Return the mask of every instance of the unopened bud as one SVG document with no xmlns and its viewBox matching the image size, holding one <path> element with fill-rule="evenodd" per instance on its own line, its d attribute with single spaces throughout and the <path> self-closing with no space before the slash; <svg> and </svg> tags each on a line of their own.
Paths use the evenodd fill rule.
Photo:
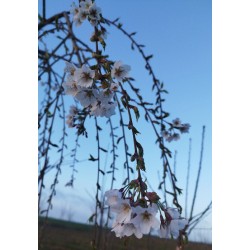
<svg viewBox="0 0 250 250">
<path fill-rule="evenodd" d="M 136 154 L 133 154 L 131 157 L 131 161 L 133 162 L 137 157 Z"/>
<path fill-rule="evenodd" d="M 160 197 L 158 196 L 156 192 L 147 192 L 146 195 L 151 202 L 156 203 L 158 200 L 159 202 Z"/>
</svg>

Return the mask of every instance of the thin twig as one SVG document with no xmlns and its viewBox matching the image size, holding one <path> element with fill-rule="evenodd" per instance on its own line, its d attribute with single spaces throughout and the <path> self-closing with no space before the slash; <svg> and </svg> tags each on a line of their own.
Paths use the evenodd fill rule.
<svg viewBox="0 0 250 250">
<path fill-rule="evenodd" d="M 193 220 L 192 219 L 194 206 L 195 204 L 197 193 L 200 177 L 201 170 L 202 166 L 203 152 L 204 144 L 205 130 L 205 126 L 203 126 L 202 131 L 202 139 L 201 146 L 200 159 L 198 172 L 196 182 L 195 190 L 194 192 L 192 204 L 189 218 L 189 221 Z"/>
</svg>

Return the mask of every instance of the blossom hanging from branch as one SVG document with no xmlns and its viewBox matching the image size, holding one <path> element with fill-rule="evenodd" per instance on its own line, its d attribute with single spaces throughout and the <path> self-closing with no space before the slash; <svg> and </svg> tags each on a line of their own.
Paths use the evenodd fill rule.
<svg viewBox="0 0 250 250">
<path fill-rule="evenodd" d="M 60 27 L 68 35 L 59 43 L 65 46 L 65 56 L 56 56 L 56 49 L 51 55 L 46 51 L 39 50 L 42 59 L 42 63 L 48 67 L 52 73 L 49 77 L 50 81 L 54 76 L 58 91 L 54 100 L 49 99 L 44 107 L 45 112 L 39 116 L 39 123 L 44 118 L 48 122 L 48 109 L 55 104 L 53 119 L 57 110 L 61 111 L 58 104 L 61 97 L 63 108 L 63 123 L 77 130 L 77 136 L 82 135 L 87 137 L 86 118 L 94 119 L 96 131 L 97 151 L 97 156 L 90 155 L 89 161 L 97 162 L 98 166 L 96 188 L 96 205 L 95 212 L 90 218 L 95 221 L 96 229 L 93 245 L 98 248 L 100 237 L 97 232 L 98 228 L 98 212 L 108 208 L 107 223 L 109 219 L 109 213 L 115 215 L 111 230 L 119 237 L 135 235 L 137 238 L 141 238 L 153 229 L 158 230 L 160 237 L 178 239 L 181 245 L 186 237 L 185 229 L 188 225 L 188 221 L 181 216 L 182 208 L 178 201 L 178 196 L 182 190 L 176 185 L 177 179 L 172 171 L 168 160 L 172 152 L 164 145 L 164 140 L 171 142 L 179 139 L 180 135 L 189 131 L 190 125 L 177 118 L 171 122 L 167 120 L 169 113 L 162 108 L 165 100 L 163 96 L 166 91 L 163 84 L 156 77 L 150 63 L 152 55 L 145 55 L 143 49 L 144 45 L 138 44 L 134 38 L 135 33 L 127 33 L 117 19 L 113 21 L 104 18 L 101 9 L 93 0 L 83 0 L 77 4 L 73 3 L 69 12 L 64 12 L 50 20 L 55 21 L 56 28 Z M 157 95 L 154 103 L 147 102 L 140 93 L 139 88 L 134 84 L 134 80 L 131 76 L 132 68 L 123 62 L 121 58 L 113 60 L 104 54 L 106 46 L 107 28 L 110 24 L 116 27 L 130 39 L 132 49 L 137 48 L 146 63 L 145 67 L 153 79 L 152 91 Z M 146 181 L 142 177 L 142 172 L 146 172 L 147 166 L 144 157 L 144 149 L 138 138 L 140 132 L 134 123 L 143 118 L 142 111 L 146 122 L 149 122 L 156 137 L 156 142 L 160 150 L 163 166 L 163 180 L 159 186 L 159 190 L 164 186 L 165 197 L 163 203 L 156 192 L 149 192 Z M 100 165 L 100 152 L 109 152 L 100 145 L 100 131 L 103 129 L 99 126 L 98 119 L 106 119 L 110 125 L 112 144 L 113 161 L 111 167 L 112 178 L 111 189 L 105 192 L 106 201 L 102 204 L 99 192 L 101 191 L 100 176 L 105 174 Z M 51 141 L 52 122 L 50 127 L 46 124 L 39 152 L 44 163 L 39 176 L 40 185 L 39 194 L 39 203 L 44 183 L 44 177 L 49 168 L 49 146 L 54 145 Z M 123 140 L 125 159 L 124 167 L 127 171 L 127 176 L 119 189 L 113 189 L 116 154 L 119 142 Z M 72 24 L 81 29 L 82 22 L 89 22 L 93 29 L 90 41 L 94 44 L 93 49 L 73 34 Z M 48 61 L 46 56 L 54 57 L 65 63 L 64 75 L 59 80 Z M 64 94 L 71 96 L 82 107 L 70 106 L 69 115 L 65 116 L 63 97 Z M 63 160 L 65 144 L 63 136 L 61 147 L 58 151 L 61 155 L 61 160 L 57 168 L 58 172 L 54 183 L 50 201 L 50 205 L 58 179 L 61 164 Z M 120 119 L 120 128 L 123 134 L 115 141 L 115 130 L 111 120 L 114 115 L 118 115 Z M 133 152 L 129 152 L 127 137 L 128 132 L 131 134 Z M 166 195 L 171 196 L 175 209 L 167 206 Z M 71 55 L 66 43 L 67 39 L 71 39 L 73 46 Z M 130 173 L 137 172 L 137 179 L 130 180 Z M 166 176 L 169 176 L 171 186 L 167 188 L 166 183 Z M 74 174 L 69 184 L 73 186 Z M 67 22 L 59 22 L 60 18 L 64 18 Z M 51 82 L 49 82 L 49 94 L 51 94 Z M 41 29 L 47 24 L 41 23 Z M 76 57 L 79 63 L 73 62 Z M 64 126 L 64 136 L 67 130 Z M 79 143 L 76 139 L 76 148 Z"/>
</svg>

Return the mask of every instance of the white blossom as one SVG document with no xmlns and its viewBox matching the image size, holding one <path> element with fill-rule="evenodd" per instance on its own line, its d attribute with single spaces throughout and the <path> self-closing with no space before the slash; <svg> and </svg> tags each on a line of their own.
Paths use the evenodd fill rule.
<svg viewBox="0 0 250 250">
<path fill-rule="evenodd" d="M 104 116 L 108 118 L 113 115 L 115 114 L 115 109 L 117 105 L 117 103 L 103 103 L 97 102 L 93 105 L 92 105 L 90 114 L 95 116 L 99 116 L 103 117 Z"/>
<path fill-rule="evenodd" d="M 179 235 L 179 231 L 184 229 L 185 227 L 188 223 L 189 222 L 185 219 L 180 218 L 180 214 L 178 210 L 174 208 L 167 208 L 167 214 L 170 216 L 167 216 L 167 220 L 166 224 L 161 225 L 159 232 L 161 238 L 169 238 L 172 236 L 173 238 L 177 238 Z"/>
<path fill-rule="evenodd" d="M 115 220 L 112 226 L 112 230 L 111 231 L 115 232 L 116 236 L 117 237 L 121 237 L 119 238 L 123 237 L 122 233 L 124 228 L 123 227 L 124 224 L 116 222 Z"/>
<path fill-rule="evenodd" d="M 170 227 L 165 224 L 164 225 L 160 225 L 159 233 L 159 237 L 162 238 L 164 238 L 169 239 L 171 236 L 170 231 Z"/>
<path fill-rule="evenodd" d="M 107 200 L 105 202 L 107 205 L 112 206 L 117 205 L 119 200 L 122 198 L 122 194 L 119 190 L 115 189 L 107 191 L 106 191 L 104 195 L 106 198 L 107 196 Z"/>
<path fill-rule="evenodd" d="M 69 62 L 65 61 L 66 67 L 65 65 L 64 72 L 69 74 L 69 76 L 73 77 L 76 69 L 75 65 Z"/>
<path fill-rule="evenodd" d="M 113 96 L 114 96 L 113 92 L 112 92 L 108 89 L 104 91 L 100 91 L 97 97 L 98 100 L 103 104 L 107 104 L 111 102 L 112 102 Z"/>
<path fill-rule="evenodd" d="M 119 87 L 119 84 L 114 82 L 112 82 L 110 86 L 110 90 L 115 91 L 117 91 Z"/>
<path fill-rule="evenodd" d="M 77 6 L 75 6 L 77 5 L 73 2 L 71 6 L 70 13 L 74 16 L 78 15 L 79 11 L 79 7 Z"/>
<path fill-rule="evenodd" d="M 91 105 L 95 105 L 97 101 L 96 95 L 97 97 L 97 91 L 96 89 L 82 88 L 80 92 L 79 91 L 75 97 L 79 102 L 80 100 L 80 102 L 83 107 L 87 107 Z"/>
<path fill-rule="evenodd" d="M 117 214 L 115 222 L 116 221 L 118 223 L 126 223 L 130 222 L 131 218 L 132 210 L 132 208 L 128 199 L 119 199 L 116 205 L 111 206 L 111 212 L 113 212 Z"/>
<path fill-rule="evenodd" d="M 161 238 L 171 238 L 171 236 L 176 239 L 179 235 L 179 231 L 184 229 L 188 222 L 186 219 L 174 219 L 169 222 L 169 223 L 162 225 L 161 226 L 159 232 Z"/>
<path fill-rule="evenodd" d="M 115 222 L 111 231 L 114 231 L 116 235 L 116 237 L 118 237 L 122 238 L 124 236 L 131 236 L 133 233 L 137 238 L 141 239 L 143 235 L 138 228 L 137 229 L 133 223 L 129 223 L 123 224 L 125 223 L 119 223 Z"/>
<path fill-rule="evenodd" d="M 171 217 L 171 219 L 179 219 L 180 218 L 180 214 L 178 210 L 179 209 L 171 208 L 167 208 L 167 212 Z"/>
<path fill-rule="evenodd" d="M 68 95 L 72 95 L 74 98 L 78 92 L 79 92 L 81 88 L 80 87 L 74 79 L 73 77 L 68 77 L 67 81 L 62 84 L 62 85 L 64 89 L 66 94 Z"/>
<path fill-rule="evenodd" d="M 70 114 L 66 116 L 67 120 L 66 118 L 66 123 L 70 129 L 71 128 L 72 128 L 74 124 L 74 116 Z"/>
<path fill-rule="evenodd" d="M 186 123 L 188 124 L 182 124 L 182 128 L 181 126 L 180 131 L 182 133 L 188 133 L 189 132 L 190 124 Z"/>
<path fill-rule="evenodd" d="M 90 7 L 94 4 L 93 3 L 92 0 L 84 0 L 82 1 L 81 1 L 79 5 L 80 5 L 80 8 L 84 11 L 88 12 Z"/>
<path fill-rule="evenodd" d="M 151 227 L 156 229 L 157 228 L 159 227 L 160 223 L 156 218 L 155 216 L 158 210 L 158 208 L 156 204 L 152 204 L 152 206 L 150 206 L 147 208 L 143 208 L 139 206 L 135 208 L 134 212 L 137 214 L 131 221 L 140 231 L 140 232 L 144 234 L 148 234 L 150 231 Z"/>
<path fill-rule="evenodd" d="M 161 132 L 162 136 L 166 139 L 166 141 L 170 142 L 179 140 L 180 139 L 180 135 L 177 133 L 172 134 L 167 131 L 163 131 Z"/>
<path fill-rule="evenodd" d="M 181 122 L 179 118 L 177 118 L 173 120 L 172 123 L 174 127 L 178 128 L 182 127 L 182 126 Z"/>
<path fill-rule="evenodd" d="M 101 8 L 96 6 L 96 3 L 93 3 L 88 10 L 89 11 L 89 15 L 88 16 L 90 20 L 90 23 L 94 26 L 96 26 L 98 23 L 99 20 L 100 22 L 101 16 L 100 17 L 101 12 Z"/>
<path fill-rule="evenodd" d="M 83 87 L 91 87 L 93 83 L 93 79 L 95 75 L 95 71 L 93 70 L 92 70 L 85 65 L 81 65 L 83 66 L 79 69 L 76 69 L 75 73 L 74 75 L 76 80 L 78 84 L 79 85 Z"/>
<path fill-rule="evenodd" d="M 71 105 L 70 108 L 69 114 L 72 115 L 76 115 L 78 112 L 78 110 L 76 106 L 75 105 Z"/>
<path fill-rule="evenodd" d="M 127 78 L 129 74 L 128 73 L 131 69 L 132 68 L 128 65 L 123 64 L 122 61 L 116 61 L 114 64 L 114 66 L 111 71 L 111 75 L 112 77 L 117 79 L 118 81 L 122 81 L 126 76 Z"/>
<path fill-rule="evenodd" d="M 82 23 L 82 19 L 80 15 L 80 13 L 79 13 L 73 17 L 73 21 L 75 25 L 75 26 L 79 27 Z"/>
<path fill-rule="evenodd" d="M 175 133 L 173 134 L 171 139 L 175 141 L 179 140 L 180 139 L 180 135 L 177 133 Z"/>
<path fill-rule="evenodd" d="M 87 11 L 82 9 L 81 7 L 78 15 L 80 19 L 81 23 L 82 22 L 87 18 L 88 14 L 88 12 Z"/>
<path fill-rule="evenodd" d="M 165 130 L 161 132 L 162 136 L 167 140 L 165 141 L 171 142 L 173 140 L 173 136 L 167 131 L 166 132 Z"/>
<path fill-rule="evenodd" d="M 162 129 L 161 134 L 167 141 L 168 137 L 169 139 L 170 133 L 165 130 L 163 130 Z"/>
</svg>

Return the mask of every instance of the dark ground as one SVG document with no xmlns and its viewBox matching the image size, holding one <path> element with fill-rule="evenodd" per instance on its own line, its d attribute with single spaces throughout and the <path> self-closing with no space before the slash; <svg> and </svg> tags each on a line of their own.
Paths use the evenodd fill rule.
<svg viewBox="0 0 250 250">
<path fill-rule="evenodd" d="M 39 219 L 39 250 L 92 250 L 91 243 L 92 238 L 94 234 L 94 227 L 89 225 L 70 222 L 53 219 L 49 219 L 43 231 L 43 238 L 41 238 L 41 227 L 43 224 L 42 219 Z M 105 240 L 103 236 L 103 242 L 106 242 L 106 250 L 169 250 L 176 250 L 176 241 L 172 240 L 161 239 L 157 237 L 151 236 L 145 236 L 144 235 L 142 239 L 138 239 L 133 236 L 128 238 L 117 238 L 114 233 L 109 230 L 107 231 L 107 240 Z M 191 242 L 186 245 L 185 250 L 212 250 L 212 245 Z M 102 243 L 102 250 L 104 247 L 104 243 Z"/>
</svg>

